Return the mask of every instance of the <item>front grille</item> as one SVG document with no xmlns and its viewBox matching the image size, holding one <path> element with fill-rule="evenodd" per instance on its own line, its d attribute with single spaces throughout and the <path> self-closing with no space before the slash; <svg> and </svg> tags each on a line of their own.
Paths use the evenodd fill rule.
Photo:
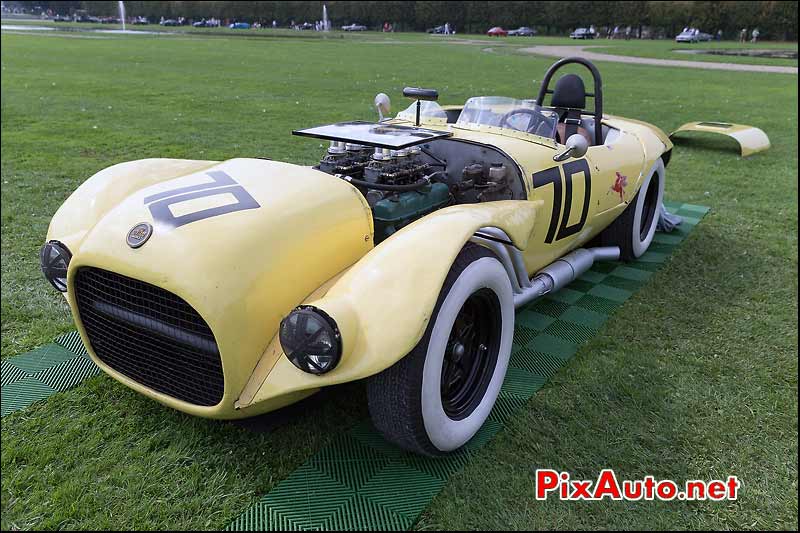
<svg viewBox="0 0 800 533">
<path fill-rule="evenodd" d="M 214 336 L 207 323 L 186 301 L 164 289 L 112 272 L 92 267 L 80 267 L 75 276 L 75 290 L 78 312 L 92 347 L 98 358 L 110 367 L 131 379 L 154 390 L 190 403 L 203 406 L 216 405 L 222 399 L 224 383 L 220 354 Z"/>
</svg>

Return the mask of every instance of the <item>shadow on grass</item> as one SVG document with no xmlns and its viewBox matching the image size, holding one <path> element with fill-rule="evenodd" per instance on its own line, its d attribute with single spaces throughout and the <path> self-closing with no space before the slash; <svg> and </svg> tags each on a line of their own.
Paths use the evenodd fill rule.
<svg viewBox="0 0 800 533">
<path fill-rule="evenodd" d="M 362 381 L 347 384 L 328 387 L 322 389 L 315 394 L 298 402 L 274 411 L 248 418 L 231 421 L 232 425 L 257 434 L 270 433 L 291 423 L 301 423 L 305 420 L 312 421 L 315 417 L 323 415 L 325 405 L 337 405 L 345 409 L 349 409 L 353 406 L 347 405 L 347 398 L 362 395 L 354 388 L 363 389 Z"/>
<path fill-rule="evenodd" d="M 734 139 L 727 136 L 712 133 L 692 132 L 688 134 L 684 131 L 670 138 L 675 146 L 684 149 L 695 149 L 712 154 L 720 153 L 741 156 L 740 144 Z"/>
</svg>

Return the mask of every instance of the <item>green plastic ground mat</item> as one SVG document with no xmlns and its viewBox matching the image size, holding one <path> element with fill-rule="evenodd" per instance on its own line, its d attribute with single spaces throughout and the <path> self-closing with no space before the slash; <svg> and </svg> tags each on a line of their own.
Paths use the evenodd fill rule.
<svg viewBox="0 0 800 533">
<path fill-rule="evenodd" d="M 504 422 L 538 390 L 577 352 L 579 346 L 595 335 L 611 313 L 639 289 L 666 260 L 707 212 L 707 207 L 666 202 L 667 209 L 683 217 L 683 223 L 671 233 L 657 233 L 648 252 L 635 263 L 599 263 L 565 289 L 535 302 L 517 312 L 514 345 L 505 382 L 493 411 L 482 429 L 457 456 L 442 458 L 426 458 L 404 452 L 383 440 L 369 421 L 364 421 L 321 450 L 228 526 L 228 530 L 319 530 L 342 529 L 370 530 L 409 529 L 451 475 L 469 461 L 471 455 L 502 429 Z"/>
<path fill-rule="evenodd" d="M 26 407 L 37 401 L 42 400 L 57 392 L 61 392 L 73 387 L 87 378 L 101 372 L 88 355 L 76 330 L 60 336 L 51 344 L 37 348 L 29 353 L 3 359 L 0 374 L 2 385 L 0 391 L 2 417 Z"/>
</svg>

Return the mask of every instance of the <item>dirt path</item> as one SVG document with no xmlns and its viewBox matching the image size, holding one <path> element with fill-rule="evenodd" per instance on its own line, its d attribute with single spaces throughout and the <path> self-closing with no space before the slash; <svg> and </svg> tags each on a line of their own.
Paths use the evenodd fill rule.
<svg viewBox="0 0 800 533">
<path fill-rule="evenodd" d="M 730 63 L 694 61 L 684 60 L 673 60 L 616 55 L 589 51 L 583 46 L 563 46 L 541 45 L 531 47 L 521 48 L 520 52 L 555 57 L 579 56 L 592 61 L 606 61 L 633 64 L 652 65 L 674 67 L 683 67 L 701 69 L 756 72 L 763 72 L 793 74 L 798 74 L 798 68 L 787 66 L 757 65 Z"/>
</svg>

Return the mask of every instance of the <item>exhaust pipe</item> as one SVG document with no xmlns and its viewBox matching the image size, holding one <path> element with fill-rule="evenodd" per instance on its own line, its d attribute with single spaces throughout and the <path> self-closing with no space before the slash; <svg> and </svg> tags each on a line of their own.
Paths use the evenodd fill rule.
<svg viewBox="0 0 800 533">
<path fill-rule="evenodd" d="M 481 228 L 471 240 L 492 250 L 501 262 L 508 273 L 514 294 L 514 304 L 517 309 L 549 293 L 558 291 L 579 277 L 591 268 L 595 261 L 614 261 L 620 258 L 620 247 L 598 247 L 577 249 L 560 258 L 535 274 L 533 278 L 529 279 L 521 251 L 514 246 L 506 233 L 497 228 Z"/>
<path fill-rule="evenodd" d="M 530 280 L 532 286 L 514 295 L 515 307 L 519 308 L 549 293 L 558 291 L 579 277 L 591 268 L 595 261 L 611 261 L 618 260 L 620 256 L 620 247 L 597 247 L 595 248 L 583 248 L 575 250 L 555 261 L 540 271 Z"/>
</svg>

